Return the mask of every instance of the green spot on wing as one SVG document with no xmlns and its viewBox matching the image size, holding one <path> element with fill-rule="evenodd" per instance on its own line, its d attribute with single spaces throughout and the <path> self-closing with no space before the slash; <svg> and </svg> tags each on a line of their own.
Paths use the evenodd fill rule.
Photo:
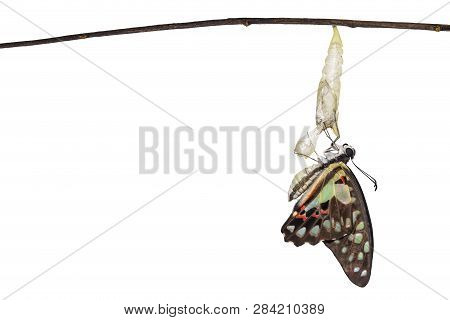
<svg viewBox="0 0 450 320">
<path fill-rule="evenodd" d="M 323 203 L 330 200 L 334 195 L 334 184 L 331 179 L 321 190 L 319 195 L 320 203 Z"/>
<path fill-rule="evenodd" d="M 360 221 L 356 227 L 357 232 L 358 231 L 363 230 L 365 225 L 364 226 L 364 222 L 361 221 L 361 223 Z"/>
<path fill-rule="evenodd" d="M 338 221 L 335 226 L 335 231 L 337 232 L 341 232 L 341 225 Z"/>
<path fill-rule="evenodd" d="M 357 233 L 356 235 L 355 233 L 354 242 L 356 244 L 360 244 L 363 238 L 363 235 L 361 233 Z"/>
<path fill-rule="evenodd" d="M 301 238 L 305 235 L 306 231 L 306 229 L 307 228 L 303 227 L 299 229 L 296 233 L 297 236 Z"/>
<path fill-rule="evenodd" d="M 368 241 L 366 241 L 364 245 L 363 251 L 366 253 L 368 253 L 370 250 L 370 246 Z"/>
<path fill-rule="evenodd" d="M 358 215 L 360 214 L 360 211 L 359 210 L 355 210 L 354 212 L 353 210 L 353 223 L 355 223 Z"/>
<path fill-rule="evenodd" d="M 320 229 L 321 228 L 317 225 L 315 226 L 311 229 L 309 233 L 310 233 L 311 236 L 317 237 L 319 233 Z"/>
<path fill-rule="evenodd" d="M 340 202 L 344 204 L 348 204 L 351 203 L 352 200 L 349 188 L 347 185 L 341 184 L 336 184 L 335 187 L 335 191 L 336 197 Z"/>
</svg>

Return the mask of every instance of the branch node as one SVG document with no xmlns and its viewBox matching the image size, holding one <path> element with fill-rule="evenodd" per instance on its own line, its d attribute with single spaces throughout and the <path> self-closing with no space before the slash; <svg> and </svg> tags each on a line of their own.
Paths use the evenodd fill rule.
<svg viewBox="0 0 450 320">
<path fill-rule="evenodd" d="M 250 26 L 251 24 L 248 20 L 244 20 L 243 25 L 246 27 Z"/>
<path fill-rule="evenodd" d="M 434 29 L 436 32 L 440 32 L 441 30 L 441 26 L 440 25 L 436 25 L 434 28 Z"/>
</svg>

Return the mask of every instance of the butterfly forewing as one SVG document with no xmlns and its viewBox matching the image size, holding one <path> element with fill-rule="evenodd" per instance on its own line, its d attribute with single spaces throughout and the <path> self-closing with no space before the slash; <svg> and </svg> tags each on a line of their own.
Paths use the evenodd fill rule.
<svg viewBox="0 0 450 320">
<path fill-rule="evenodd" d="M 373 241 L 369 214 L 363 193 L 356 178 L 348 167 L 343 162 L 337 162 L 329 165 L 319 174 L 294 207 L 293 212 L 283 226 L 282 231 L 285 236 L 285 241 L 292 242 L 298 247 L 306 242 L 315 245 L 322 240 L 330 248 L 340 263 L 350 280 L 358 286 L 366 286 L 370 275 Z"/>
<path fill-rule="evenodd" d="M 352 216 L 353 232 L 340 239 L 332 241 L 324 241 L 325 245 L 331 250 L 341 265 L 348 278 L 355 284 L 361 287 L 366 286 L 369 281 L 371 273 L 373 253 L 373 235 L 371 222 L 369 213 L 362 189 L 352 171 L 348 167 L 343 169 L 347 176 L 347 183 L 350 187 L 356 200 L 352 204 Z"/>
</svg>

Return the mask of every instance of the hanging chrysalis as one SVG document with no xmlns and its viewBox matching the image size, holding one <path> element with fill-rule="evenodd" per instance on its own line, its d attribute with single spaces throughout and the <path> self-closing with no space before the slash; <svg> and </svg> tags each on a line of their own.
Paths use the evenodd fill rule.
<svg viewBox="0 0 450 320">
<path fill-rule="evenodd" d="M 322 77 L 320 81 L 317 96 L 316 119 L 316 125 L 323 128 L 323 130 L 329 128 L 333 130 L 337 140 L 340 136 L 337 122 L 338 118 L 338 109 L 340 93 L 340 79 L 342 72 L 343 56 L 343 47 L 339 32 L 335 25 L 333 28 L 333 36 L 330 43 L 327 56 L 325 61 L 325 65 L 322 71 Z"/>
<path fill-rule="evenodd" d="M 356 177 L 347 165 L 348 161 L 353 159 L 355 155 L 355 149 L 346 144 L 340 146 L 335 143 L 340 137 L 338 125 L 338 111 L 340 88 L 340 77 L 342 73 L 342 42 L 337 28 L 333 26 L 333 36 L 330 44 L 317 95 L 316 118 L 316 127 L 299 140 L 295 149 L 295 153 L 307 157 L 316 151 L 316 146 L 319 135 L 323 132 L 332 140 L 330 148 L 326 150 L 322 157 L 317 158 L 317 163 L 298 172 L 292 181 L 289 193 L 289 200 L 299 198 L 281 231 L 286 242 L 293 242 L 295 246 L 300 246 L 307 242 L 313 245 L 322 242 L 330 249 L 341 265 L 345 273 L 353 283 L 361 287 L 366 286 L 370 278 L 372 265 L 373 251 L 373 239 L 372 228 L 368 209 L 363 192 Z M 331 139 L 328 128 L 334 133 L 336 139 Z"/>
<path fill-rule="evenodd" d="M 343 56 L 343 46 L 338 29 L 335 25 L 333 28 L 333 35 L 328 50 L 328 54 L 325 60 L 325 65 L 322 71 L 322 75 L 317 92 L 316 115 L 316 127 L 298 140 L 294 153 L 309 157 L 315 150 L 318 138 L 321 133 L 329 127 L 336 136 L 335 141 L 339 139 L 340 136 L 337 122 L 338 118 L 338 110 L 340 91 L 340 77 L 342 73 Z"/>
</svg>

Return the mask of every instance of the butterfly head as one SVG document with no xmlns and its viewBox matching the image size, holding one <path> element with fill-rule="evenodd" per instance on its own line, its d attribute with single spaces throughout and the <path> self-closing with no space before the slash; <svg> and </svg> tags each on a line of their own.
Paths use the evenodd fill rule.
<svg viewBox="0 0 450 320">
<path fill-rule="evenodd" d="M 347 163 L 348 161 L 353 159 L 356 153 L 355 149 L 351 146 L 347 144 L 340 145 L 333 143 L 324 153 L 324 157 L 320 157 L 319 159 L 321 163 L 326 164 L 333 163 L 339 161 L 343 161 L 341 162 Z"/>
<path fill-rule="evenodd" d="M 345 154 L 347 156 L 351 159 L 353 159 L 356 153 L 355 149 L 351 146 L 347 144 L 343 144 L 342 146 L 342 150 Z"/>
</svg>

